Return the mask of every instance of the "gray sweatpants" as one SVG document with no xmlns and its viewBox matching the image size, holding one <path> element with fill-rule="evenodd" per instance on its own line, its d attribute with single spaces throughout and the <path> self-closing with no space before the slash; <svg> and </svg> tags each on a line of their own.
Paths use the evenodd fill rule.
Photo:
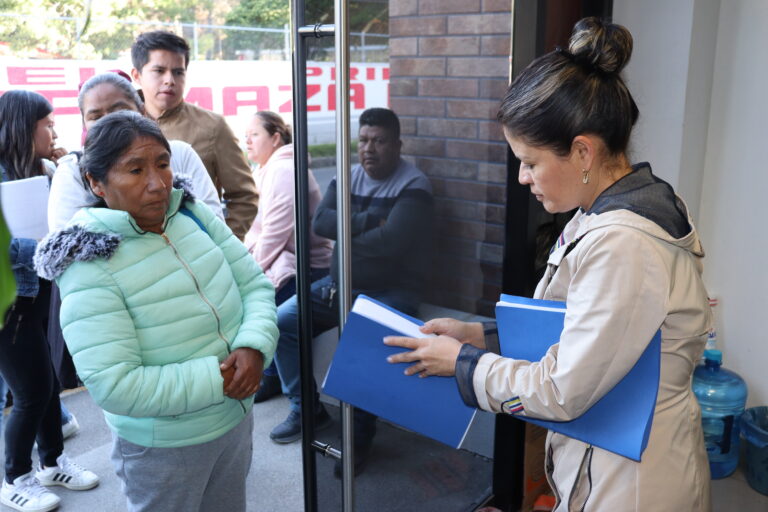
<svg viewBox="0 0 768 512">
<path fill-rule="evenodd" d="M 123 492 L 127 499 L 129 512 L 193 512 L 246 511 L 245 488 L 246 477 L 251 464 L 253 416 L 249 413 L 240 424 L 218 439 L 201 444 L 175 448 L 150 448 L 131 443 L 113 434 L 113 448 L 111 459 L 117 475 L 121 479 Z"/>
</svg>

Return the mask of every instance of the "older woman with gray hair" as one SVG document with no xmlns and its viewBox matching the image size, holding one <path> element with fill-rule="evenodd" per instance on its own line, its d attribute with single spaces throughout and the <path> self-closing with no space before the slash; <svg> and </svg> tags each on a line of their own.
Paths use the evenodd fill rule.
<svg viewBox="0 0 768 512">
<path fill-rule="evenodd" d="M 144 105 L 138 93 L 131 83 L 128 76 L 117 71 L 110 71 L 93 76 L 82 84 L 78 97 L 78 105 L 81 112 L 85 134 L 102 117 L 112 112 L 127 110 L 144 114 Z M 57 160 L 58 165 L 52 179 L 48 205 L 48 226 L 50 232 L 62 229 L 80 208 L 95 205 L 100 199 L 91 192 L 81 171 L 82 152 L 73 152 Z M 217 216 L 223 218 L 222 207 L 215 188 L 201 160 L 192 147 L 183 141 L 168 141 L 171 152 L 171 165 L 175 178 L 188 181 L 194 194 L 208 205 Z M 48 329 L 48 340 L 51 347 L 51 355 L 60 381 L 65 388 L 78 386 L 77 377 L 66 349 L 59 326 L 59 314 L 60 300 L 57 286 L 52 286 L 51 293 L 50 321 Z"/>
<path fill-rule="evenodd" d="M 107 114 L 118 111 L 129 110 L 144 114 L 144 105 L 138 93 L 129 80 L 116 72 L 106 72 L 94 76 L 83 83 L 78 95 L 78 103 L 86 133 L 94 123 Z M 50 232 L 63 228 L 80 208 L 96 204 L 98 199 L 88 188 L 80 168 L 81 152 L 73 152 L 59 160 L 51 185 L 48 209 L 48 223 Z M 223 218 L 221 203 L 215 188 L 201 160 L 189 144 L 175 140 L 169 142 L 171 150 L 171 165 L 175 177 L 188 180 L 196 196 L 205 202 L 219 217 Z"/>
<path fill-rule="evenodd" d="M 81 163 L 86 180 L 101 204 L 80 210 L 66 227 L 43 240 L 34 259 L 39 275 L 57 282 L 62 293 L 61 326 L 80 378 L 103 411 L 114 436 L 112 459 L 131 511 L 245 511 L 245 481 L 252 457 L 252 397 L 258 388 L 264 365 L 270 365 L 278 336 L 273 286 L 227 225 L 187 191 L 172 187 L 171 149 L 156 123 L 135 112 L 123 111 L 107 115 L 90 127 Z"/>
</svg>

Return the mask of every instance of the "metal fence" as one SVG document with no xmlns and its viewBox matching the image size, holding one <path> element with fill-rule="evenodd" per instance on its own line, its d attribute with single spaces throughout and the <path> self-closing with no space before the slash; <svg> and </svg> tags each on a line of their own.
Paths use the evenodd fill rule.
<svg viewBox="0 0 768 512">
<path fill-rule="evenodd" d="M 289 30 L 287 25 L 281 28 L 255 27 L 192 23 L 121 20 L 112 18 L 89 18 L 62 16 L 41 17 L 0 11 L 0 56 L 11 56 L 19 58 L 116 59 L 129 55 L 131 45 L 137 35 L 147 31 L 162 29 L 171 31 L 185 38 L 191 46 L 191 60 L 290 60 Z M 354 32 L 349 35 L 351 60 L 357 62 L 384 62 L 388 60 L 388 34 Z M 333 48 L 318 44 L 309 48 L 310 59 L 322 61 L 334 59 Z"/>
</svg>

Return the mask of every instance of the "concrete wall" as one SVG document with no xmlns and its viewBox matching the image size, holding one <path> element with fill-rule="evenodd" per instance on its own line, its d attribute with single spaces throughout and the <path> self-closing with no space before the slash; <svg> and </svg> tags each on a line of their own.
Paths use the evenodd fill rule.
<svg viewBox="0 0 768 512">
<path fill-rule="evenodd" d="M 768 271 L 763 264 L 768 258 L 768 214 L 765 207 L 768 184 L 764 144 L 768 119 L 768 100 L 765 93 L 768 80 L 768 3 L 763 0 L 745 0 L 740 2 L 722 2 L 720 14 L 706 161 L 704 169 L 700 219 L 700 229 L 708 250 L 706 281 L 712 293 L 720 299 L 720 305 L 716 308 L 719 342 L 724 351 L 724 364 L 742 375 L 749 386 L 749 405 L 768 405 L 768 330 L 766 323 Z"/>
<path fill-rule="evenodd" d="M 722 3 L 718 0 L 682 0 L 678 2 L 614 0 L 614 20 L 629 27 L 635 39 L 635 53 L 627 69 L 627 79 L 639 105 L 641 117 L 635 136 L 633 157 L 651 161 L 657 174 L 670 181 L 691 207 L 706 249 L 705 280 L 711 295 L 720 299 L 715 314 L 719 345 L 724 352 L 724 365 L 742 375 L 749 386 L 749 405 L 768 405 L 768 383 L 765 366 L 768 361 L 768 332 L 762 320 L 767 305 L 768 271 L 760 265 L 768 253 L 765 202 L 768 180 L 762 147 L 768 113 L 765 86 L 768 81 L 768 1 L 756 0 Z"/>
</svg>

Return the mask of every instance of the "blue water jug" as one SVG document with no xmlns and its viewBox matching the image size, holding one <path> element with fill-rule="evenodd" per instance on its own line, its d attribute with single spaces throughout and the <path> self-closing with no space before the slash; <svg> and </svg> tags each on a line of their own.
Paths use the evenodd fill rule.
<svg viewBox="0 0 768 512">
<path fill-rule="evenodd" d="M 745 409 L 747 390 L 744 380 L 737 374 L 721 367 L 722 359 L 722 352 L 718 350 L 704 350 L 704 363 L 695 369 L 693 379 L 693 390 L 701 407 L 704 436 L 712 479 L 724 478 L 733 473 L 738 465 L 739 455 L 739 418 Z"/>
</svg>

